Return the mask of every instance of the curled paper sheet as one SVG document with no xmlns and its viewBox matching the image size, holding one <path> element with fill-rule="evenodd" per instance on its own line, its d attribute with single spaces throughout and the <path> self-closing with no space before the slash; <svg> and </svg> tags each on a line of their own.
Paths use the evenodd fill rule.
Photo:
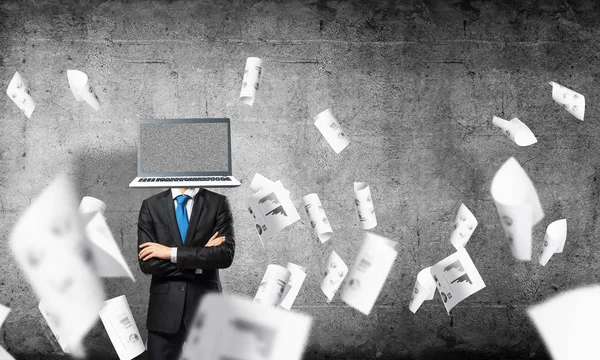
<svg viewBox="0 0 600 360">
<path fill-rule="evenodd" d="M 451 236 L 451 243 L 457 250 L 464 247 L 470 238 L 478 224 L 477 220 L 470 210 L 462 203 L 455 218 L 454 230 Z"/>
<path fill-rule="evenodd" d="M 273 189 L 265 188 L 249 197 L 247 201 L 248 210 L 253 217 L 256 229 L 261 241 L 268 240 L 284 228 L 301 219 L 289 196 L 289 192 L 281 186 L 277 186 Z"/>
<path fill-rule="evenodd" d="M 277 186 L 276 182 L 274 182 L 269 179 L 258 173 L 255 173 L 255 174 L 252 181 L 250 185 L 250 189 L 254 192 L 257 192 L 264 189 L 272 189 L 276 187 Z"/>
<path fill-rule="evenodd" d="M 292 263 L 288 263 L 287 268 L 291 274 L 286 284 L 280 305 L 280 307 L 285 309 L 290 310 L 306 277 L 306 269 L 303 267 Z"/>
<path fill-rule="evenodd" d="M 585 106 L 585 100 L 584 96 L 576 92 L 554 82 L 550 82 L 550 85 L 552 85 L 552 95 L 553 99 L 570 113 L 577 118 L 582 121 L 584 120 Z"/>
<path fill-rule="evenodd" d="M 486 287 L 474 264 L 465 249 L 463 248 L 434 265 L 430 271 L 448 313 L 459 303 L 466 298 Z"/>
<path fill-rule="evenodd" d="M 511 157 L 501 167 L 493 178 L 491 188 L 491 193 L 499 215 L 507 239 L 511 246 L 513 256 L 518 260 L 527 261 L 531 260 L 532 234 L 532 228 L 536 224 L 545 216 L 541 206 L 536 190 L 530 179 L 516 160 Z"/>
<path fill-rule="evenodd" d="M 350 141 L 344 133 L 344 131 L 339 123 L 330 110 L 329 108 L 314 117 L 314 124 L 318 129 L 322 135 L 332 148 L 338 154 L 350 144 Z"/>
<path fill-rule="evenodd" d="M 411 311 L 415 314 L 425 300 L 432 300 L 435 294 L 436 286 L 435 282 L 430 272 L 431 266 L 422 270 L 418 273 L 413 292 L 409 306 L 410 311 Z"/>
<path fill-rule="evenodd" d="M 262 279 L 258 290 L 255 296 L 254 301 L 258 303 L 273 306 L 279 306 L 283 299 L 283 294 L 291 276 L 291 271 L 281 266 L 273 264 L 269 264 Z"/>
<path fill-rule="evenodd" d="M 60 334 L 58 323 L 59 319 L 51 312 L 47 308 L 42 300 L 38 303 L 38 308 L 43 317 L 62 350 L 65 353 L 70 354 L 74 357 L 80 358 L 84 358 L 86 355 L 85 349 L 81 342 L 73 343 L 68 343 L 67 339 Z"/>
<path fill-rule="evenodd" d="M 270 307 L 255 303 L 250 300 L 233 295 L 223 295 L 210 293 L 205 296 L 200 304 L 190 327 L 180 360 L 209 360 L 224 359 L 271 360 L 301 360 L 307 343 L 312 323 L 311 316 L 278 308 Z"/>
<path fill-rule="evenodd" d="M 78 102 L 85 100 L 90 106 L 96 110 L 98 110 L 100 106 L 99 101 L 97 96 L 94 92 L 89 82 L 88 76 L 84 73 L 80 71 L 76 70 L 67 70 L 67 76 L 69 85 L 72 92 L 75 98 Z"/>
<path fill-rule="evenodd" d="M 145 351 L 145 346 L 141 337 L 125 295 L 120 296 L 106 301 L 103 308 L 99 311 L 99 315 L 120 360 L 130 360 L 136 357 Z"/>
<path fill-rule="evenodd" d="M 2 326 L 4 322 L 10 311 L 10 308 L 7 307 L 0 304 L 0 327 Z M 15 360 L 4 348 L 0 347 L 0 360 Z"/>
<path fill-rule="evenodd" d="M 379 295 L 397 256 L 397 251 L 395 250 L 396 242 L 384 237 L 379 236 L 365 231 L 363 243 L 353 264 L 348 274 L 347 278 L 341 291 L 341 299 L 349 305 L 368 316 L 372 308 Z"/>
<path fill-rule="evenodd" d="M 370 189 L 368 184 L 363 182 L 355 182 L 354 185 L 355 199 L 355 203 L 358 216 L 361 224 L 361 228 L 366 230 L 374 228 L 377 224 L 373 202 L 371 196 Z"/>
<path fill-rule="evenodd" d="M 10 236 L 10 244 L 14 258 L 34 290 L 39 299 L 43 299 L 46 307 L 55 317 L 60 335 L 65 338 L 67 344 L 79 344 L 97 320 L 98 310 L 103 306 L 104 292 L 102 284 L 95 272 L 93 253 L 87 241 L 78 211 L 78 204 L 74 187 L 65 176 L 60 176 L 45 189 L 40 194 L 20 217 L 14 227 Z"/>
<path fill-rule="evenodd" d="M 332 237 L 333 231 L 324 210 L 319 198 L 318 195 L 313 193 L 305 196 L 301 199 L 309 219 L 311 228 L 322 244 Z"/>
<path fill-rule="evenodd" d="M 100 213 L 103 215 L 106 208 L 106 204 L 102 201 L 96 198 L 88 196 L 84 196 L 81 201 L 79 207 L 79 212 L 82 216 L 84 226 L 86 226 L 91 219 L 93 218 L 96 213 Z"/>
<path fill-rule="evenodd" d="M 600 301 L 600 286 L 594 285 L 568 291 L 555 296 L 539 304 L 529 307 L 527 311 L 553 360 L 598 359 L 598 325 L 600 321 L 600 309 L 598 305 Z"/>
<path fill-rule="evenodd" d="M 327 268 L 324 274 L 325 278 L 323 280 L 321 284 L 321 288 L 322 292 L 326 295 L 328 304 L 334 297 L 336 292 L 342 283 L 348 272 L 348 268 L 342 259 L 338 255 L 335 251 L 332 251 L 327 264 Z"/>
<path fill-rule="evenodd" d="M 552 222 L 547 228 L 544 240 L 544 248 L 539 260 L 539 261 L 542 266 L 545 266 L 554 253 L 562 253 L 566 239 L 567 233 L 567 219 L 562 219 Z"/>
<path fill-rule="evenodd" d="M 537 139 L 531 130 L 523 123 L 517 118 L 513 118 L 512 120 L 508 121 L 495 116 L 493 118 L 493 124 L 497 127 L 501 129 L 503 133 L 509 137 L 512 140 L 519 146 L 529 146 L 536 143 Z"/>
<path fill-rule="evenodd" d="M 244 73 L 242 86 L 239 97 L 242 102 L 248 105 L 252 106 L 255 99 L 256 92 L 259 88 L 259 83 L 261 74 L 262 66 L 262 59 L 255 57 L 248 57 L 246 63 Z"/>
<path fill-rule="evenodd" d="M 19 72 L 17 71 L 10 82 L 7 88 L 7 94 L 11 99 L 28 118 L 30 118 L 35 108 L 35 103 L 30 95 L 30 91 L 26 81 L 21 76 Z"/>
</svg>

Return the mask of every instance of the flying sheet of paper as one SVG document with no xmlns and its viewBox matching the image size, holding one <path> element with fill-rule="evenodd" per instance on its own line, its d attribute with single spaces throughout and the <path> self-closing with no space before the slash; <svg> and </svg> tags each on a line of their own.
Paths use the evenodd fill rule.
<svg viewBox="0 0 600 360">
<path fill-rule="evenodd" d="M 329 108 L 314 117 L 314 124 L 318 129 L 322 135 L 332 148 L 338 154 L 350 144 L 350 140 L 344 133 L 343 129 Z"/>
<path fill-rule="evenodd" d="M 259 88 L 259 83 L 262 70 L 262 59 L 255 57 L 248 57 L 246 63 L 244 73 L 242 86 L 239 97 L 242 102 L 248 105 L 252 106 L 255 99 L 256 93 Z"/>
<path fill-rule="evenodd" d="M 91 220 L 96 213 L 100 213 L 103 215 L 106 208 L 106 204 L 102 201 L 96 198 L 88 196 L 84 196 L 81 201 L 79 207 L 79 212 L 82 216 L 84 227 Z"/>
<path fill-rule="evenodd" d="M 1 304 L 0 305 L 0 326 L 1 328 L 8 315 L 11 309 Z M 0 360 L 15 360 L 4 348 L 0 347 Z"/>
<path fill-rule="evenodd" d="M 256 192 L 260 191 L 264 189 L 272 189 L 276 187 L 276 183 L 269 179 L 258 173 L 255 173 L 255 174 L 252 181 L 250 185 L 250 189 L 254 192 Z"/>
<path fill-rule="evenodd" d="M 0 347 L 0 360 L 15 360 L 10 353 L 7 352 L 4 348 Z"/>
<path fill-rule="evenodd" d="M 218 359 L 271 360 L 301 360 L 307 343 L 312 323 L 311 317 L 307 315 L 254 303 L 250 300 L 233 295 L 223 295 L 211 293 L 204 297 L 197 311 L 189 331 L 187 339 L 187 345 L 183 350 L 180 360 L 214 360 Z"/>
<path fill-rule="evenodd" d="M 543 251 L 539 259 L 539 263 L 543 266 L 545 266 L 554 253 L 562 253 L 564 248 L 565 243 L 567 234 L 567 219 L 562 219 L 553 222 L 547 227 L 544 240 L 544 246 Z"/>
<path fill-rule="evenodd" d="M 95 323 L 104 300 L 104 292 L 102 284 L 95 272 L 93 254 L 85 237 L 78 210 L 76 194 L 73 184 L 64 176 L 60 176 L 44 189 L 21 216 L 15 225 L 10 236 L 10 244 L 14 258 L 34 290 L 39 299 L 43 299 L 46 307 L 55 317 L 59 332 L 68 344 L 78 344 Z"/>
<path fill-rule="evenodd" d="M 324 210 L 319 198 L 318 195 L 313 193 L 305 196 L 301 199 L 309 219 L 310 225 L 318 239 L 323 243 L 330 239 L 333 235 L 333 231 Z"/>
<path fill-rule="evenodd" d="M 267 268 L 254 299 L 255 302 L 271 306 L 279 306 L 283 299 L 284 292 L 291 276 L 291 271 L 281 266 L 273 264 L 269 264 Z"/>
<path fill-rule="evenodd" d="M 430 272 L 431 266 L 422 270 L 418 273 L 409 306 L 410 311 L 411 311 L 415 314 L 425 300 L 432 300 L 435 294 L 436 286 L 435 282 Z"/>
<path fill-rule="evenodd" d="M 253 217 L 256 229 L 261 241 L 270 239 L 281 230 L 299 220 L 300 217 L 290 198 L 288 191 L 281 187 L 277 187 L 273 189 L 266 188 L 250 196 L 247 201 L 248 210 Z"/>
<path fill-rule="evenodd" d="M 463 248 L 434 265 L 430 271 L 448 313 L 459 303 L 468 297 L 482 289 L 485 288 L 485 284 L 470 257 L 465 249 Z"/>
<path fill-rule="evenodd" d="M 397 252 L 394 248 L 397 243 L 387 238 L 367 232 L 365 232 L 362 246 L 359 251 L 355 261 L 350 269 L 347 278 L 341 291 L 341 299 L 349 305 L 368 316 L 372 308 L 379 295 L 397 256 Z"/>
<path fill-rule="evenodd" d="M 58 326 L 57 321 L 59 321 L 53 313 L 49 311 L 42 300 L 38 303 L 38 308 L 43 317 L 54 336 L 57 341 L 63 352 L 68 354 L 71 353 L 70 348 L 70 344 L 68 343 L 66 338 L 61 336 Z M 83 349 L 80 343 L 79 345 L 74 346 L 75 349 Z M 82 353 L 78 354 L 79 358 L 85 356 L 85 351 Z"/>
<path fill-rule="evenodd" d="M 128 277 L 135 282 L 135 279 L 125 260 L 122 255 L 120 250 L 110 230 L 102 213 L 98 212 L 92 218 L 85 227 L 85 231 L 87 238 L 92 246 L 93 257 L 97 274 L 102 277 Z"/>
<path fill-rule="evenodd" d="M 498 213 L 507 239 L 511 246 L 513 255 L 517 260 L 527 261 L 531 260 L 532 236 L 532 228 L 536 224 L 545 216 L 541 206 L 535 187 L 525 172 L 516 160 L 511 157 L 504 163 L 495 175 L 492 181 L 491 192 Z"/>
<path fill-rule="evenodd" d="M 125 295 L 120 296 L 106 301 L 103 307 L 99 312 L 100 318 L 107 332 L 120 360 L 130 360 L 136 357 L 145 351 L 145 346 L 140 335 L 139 331 Z"/>
<path fill-rule="evenodd" d="M 72 92 L 75 98 L 78 102 L 85 100 L 90 106 L 96 110 L 99 110 L 100 104 L 98 98 L 89 82 L 88 76 L 84 73 L 80 71 L 76 70 L 67 70 L 67 76 L 69 85 Z"/>
<path fill-rule="evenodd" d="M 527 311 L 553 360 L 598 359 L 598 325 L 600 321 L 600 309 L 598 305 L 600 301 L 600 285 L 591 285 L 561 293 L 539 304 L 529 307 Z"/>
<path fill-rule="evenodd" d="M 552 85 L 552 96 L 554 100 L 570 113 L 577 118 L 582 121 L 584 120 L 585 108 L 585 100 L 584 96 L 576 92 L 554 82 L 550 82 L 550 85 Z"/>
<path fill-rule="evenodd" d="M 363 182 L 354 182 L 355 201 L 356 209 L 362 229 L 373 229 L 377 224 L 377 222 L 373 202 L 371 196 L 370 189 L 368 184 Z"/>
<path fill-rule="evenodd" d="M 17 71 L 10 82 L 7 88 L 7 94 L 11 99 L 28 118 L 30 118 L 35 108 L 35 103 L 33 99 L 30 95 L 30 91 L 26 81 L 22 77 L 18 71 Z"/>
<path fill-rule="evenodd" d="M 327 268 L 324 274 L 324 278 L 321 284 L 321 288 L 322 292 L 326 295 L 328 303 L 331 302 L 342 283 L 348 272 L 348 268 L 344 262 L 335 251 L 332 251 L 327 264 Z"/>
<path fill-rule="evenodd" d="M 303 267 L 292 263 L 288 263 L 287 268 L 291 274 L 285 288 L 282 296 L 282 300 L 279 306 L 287 310 L 290 310 L 306 277 L 306 269 Z"/>
<path fill-rule="evenodd" d="M 454 230 L 451 236 L 451 243 L 457 250 L 464 247 L 472 235 L 474 231 L 478 224 L 477 220 L 470 210 L 462 203 L 455 218 Z"/>
<path fill-rule="evenodd" d="M 512 120 L 508 121 L 498 117 L 494 116 L 492 123 L 497 127 L 514 142 L 519 146 L 529 146 L 536 143 L 537 139 L 531 130 L 523 123 L 517 118 L 513 118 Z"/>
</svg>

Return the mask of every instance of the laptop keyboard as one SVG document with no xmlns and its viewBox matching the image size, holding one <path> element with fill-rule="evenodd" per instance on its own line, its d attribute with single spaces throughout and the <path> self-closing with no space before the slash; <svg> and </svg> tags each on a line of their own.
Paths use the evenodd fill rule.
<svg viewBox="0 0 600 360">
<path fill-rule="evenodd" d="M 188 181 L 231 181 L 230 177 L 224 176 L 219 176 L 215 177 L 183 177 L 185 178 L 179 177 L 154 177 L 142 178 L 137 182 L 165 182 Z"/>
</svg>

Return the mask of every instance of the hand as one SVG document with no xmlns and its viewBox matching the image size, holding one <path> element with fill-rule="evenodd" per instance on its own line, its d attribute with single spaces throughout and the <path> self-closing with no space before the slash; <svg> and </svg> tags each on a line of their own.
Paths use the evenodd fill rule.
<svg viewBox="0 0 600 360">
<path fill-rule="evenodd" d="M 152 258 L 156 258 L 160 259 L 169 260 L 171 255 L 171 248 L 158 243 L 150 242 L 145 242 L 138 247 L 142 249 L 139 253 L 138 256 L 142 261 L 146 261 Z"/>
<path fill-rule="evenodd" d="M 218 234 L 218 232 L 215 232 L 215 233 L 209 240 L 205 246 L 206 247 L 212 247 L 221 245 L 225 240 L 227 238 L 223 236 L 221 237 L 216 237 Z"/>
</svg>

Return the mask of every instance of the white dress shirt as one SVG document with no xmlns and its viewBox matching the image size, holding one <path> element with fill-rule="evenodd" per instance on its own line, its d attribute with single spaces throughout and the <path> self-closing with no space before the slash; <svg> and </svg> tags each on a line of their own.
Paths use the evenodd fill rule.
<svg viewBox="0 0 600 360">
<path fill-rule="evenodd" d="M 188 221 L 190 220 L 193 207 L 194 203 L 194 196 L 199 192 L 200 188 L 189 188 L 182 194 L 190 196 L 185 205 L 186 206 Z M 171 191 L 174 203 L 175 211 L 177 211 L 178 204 L 176 198 L 177 196 L 182 195 L 179 189 L 175 188 L 171 188 Z M 172 247 L 171 250 L 171 259 L 170 257 L 171 262 L 176 263 L 177 261 L 177 247 Z M 202 274 L 202 269 L 196 269 L 196 274 Z M 185 239 L 182 239 L 183 242 Z"/>
</svg>

